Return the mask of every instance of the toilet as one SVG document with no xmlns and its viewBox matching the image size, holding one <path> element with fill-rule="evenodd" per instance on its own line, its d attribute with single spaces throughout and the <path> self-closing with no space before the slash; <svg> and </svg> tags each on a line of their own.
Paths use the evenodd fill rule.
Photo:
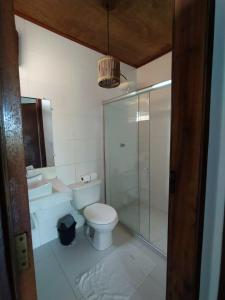
<svg viewBox="0 0 225 300">
<path fill-rule="evenodd" d="M 104 250 L 108 248 L 112 245 L 112 231 L 116 226 L 118 222 L 118 216 L 116 210 L 112 207 L 103 203 L 99 203 L 100 199 L 101 180 L 94 180 L 87 183 L 77 183 L 70 186 L 73 192 L 73 197 L 72 204 L 76 210 L 82 211 L 84 217 L 86 221 L 86 225 L 85 233 L 88 239 L 97 250 Z"/>
</svg>

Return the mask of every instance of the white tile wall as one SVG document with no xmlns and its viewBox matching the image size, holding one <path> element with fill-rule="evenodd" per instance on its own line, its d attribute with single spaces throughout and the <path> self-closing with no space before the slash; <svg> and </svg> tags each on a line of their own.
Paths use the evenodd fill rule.
<svg viewBox="0 0 225 300">
<path fill-rule="evenodd" d="M 170 52 L 166 54 L 137 69 L 137 84 L 139 88 L 143 88 L 147 86 L 151 85 L 164 81 L 169 80 L 171 79 L 172 63 L 172 52 Z"/>
<path fill-rule="evenodd" d="M 102 100 L 111 98 L 122 93 L 119 89 L 106 90 L 97 86 L 97 61 L 101 54 L 82 46 L 16 16 L 16 26 L 19 34 L 20 52 L 20 75 L 21 95 L 26 96 L 50 99 L 53 109 L 53 134 L 54 140 L 55 162 L 56 166 L 55 173 L 59 178 L 67 184 L 69 184 L 80 179 L 80 176 L 88 172 L 97 172 L 103 180 L 104 175 L 103 168 L 103 117 Z M 128 80 L 136 81 L 136 70 L 128 65 L 121 64 L 122 73 L 128 77 Z M 51 168 L 50 173 L 54 173 Z"/>
</svg>

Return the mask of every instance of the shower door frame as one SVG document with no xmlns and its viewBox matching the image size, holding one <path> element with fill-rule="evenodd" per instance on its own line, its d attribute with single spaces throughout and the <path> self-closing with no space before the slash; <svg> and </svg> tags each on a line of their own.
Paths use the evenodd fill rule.
<svg viewBox="0 0 225 300">
<path fill-rule="evenodd" d="M 105 106 L 109 104 L 122 101 L 130 99 L 137 97 L 138 106 L 138 114 L 139 112 L 139 95 L 143 95 L 148 93 L 149 97 L 149 117 L 150 115 L 150 106 L 151 92 L 165 88 L 171 87 L 172 83 L 172 80 L 165 80 L 167 81 L 162 81 L 144 88 L 129 92 L 129 93 L 107 100 L 102 101 L 104 107 Z M 167 254 L 168 253 L 165 253 L 158 247 L 153 243 L 151 242 L 150 223 L 150 203 L 151 199 L 149 194 L 149 240 L 145 240 L 147 239 L 140 233 L 140 197 L 139 197 L 138 201 L 139 227 L 139 232 L 133 232 L 133 230 L 129 228 L 126 224 L 123 224 L 127 229 L 133 233 L 139 238 L 143 240 L 146 243 L 155 251 L 164 258 L 166 258 Z M 106 157 L 105 152 L 106 154 L 105 145 L 105 111 L 103 108 L 103 128 L 104 150 L 104 168 L 105 178 L 106 176 Z M 139 146 L 140 148 L 139 141 L 139 121 L 138 123 L 137 129 L 138 139 L 138 160 L 137 158 L 138 164 L 138 195 L 140 196 L 139 185 L 140 184 L 139 177 L 139 171 L 140 173 L 139 164 Z M 105 197 L 105 203 L 107 200 L 107 195 L 106 191 L 107 187 L 106 178 L 104 183 Z M 150 177 L 149 179 L 149 193 L 150 191 Z M 150 169 L 150 156 L 149 158 L 149 171 Z M 150 134 L 150 126 L 149 128 L 149 136 Z M 150 118 L 149 120 L 149 127 L 150 125 Z M 169 190 L 168 192 L 168 199 L 169 197 Z M 150 139 L 149 142 L 150 144 Z"/>
</svg>

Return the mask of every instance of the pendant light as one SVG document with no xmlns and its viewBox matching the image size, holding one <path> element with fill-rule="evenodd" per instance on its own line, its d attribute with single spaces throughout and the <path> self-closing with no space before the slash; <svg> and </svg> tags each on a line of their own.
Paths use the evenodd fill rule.
<svg viewBox="0 0 225 300">
<path fill-rule="evenodd" d="M 107 0 L 106 8 L 107 18 L 107 55 L 103 57 L 98 60 L 98 83 L 100 87 L 105 88 L 113 88 L 117 87 L 120 83 L 120 62 L 112 56 L 110 54 L 110 44 L 109 23 L 109 12 L 111 8 L 110 4 L 110 0 Z"/>
</svg>

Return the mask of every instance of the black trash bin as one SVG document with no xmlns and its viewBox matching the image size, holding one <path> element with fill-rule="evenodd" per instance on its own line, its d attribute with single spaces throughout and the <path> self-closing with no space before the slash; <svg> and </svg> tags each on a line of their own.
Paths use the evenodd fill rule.
<svg viewBox="0 0 225 300">
<path fill-rule="evenodd" d="M 73 217 L 73 216 L 68 214 L 60 219 L 59 219 L 57 227 L 60 241 L 62 245 L 70 245 L 75 238 L 76 234 L 76 228 L 75 230 L 76 224 L 76 223 Z"/>
</svg>

